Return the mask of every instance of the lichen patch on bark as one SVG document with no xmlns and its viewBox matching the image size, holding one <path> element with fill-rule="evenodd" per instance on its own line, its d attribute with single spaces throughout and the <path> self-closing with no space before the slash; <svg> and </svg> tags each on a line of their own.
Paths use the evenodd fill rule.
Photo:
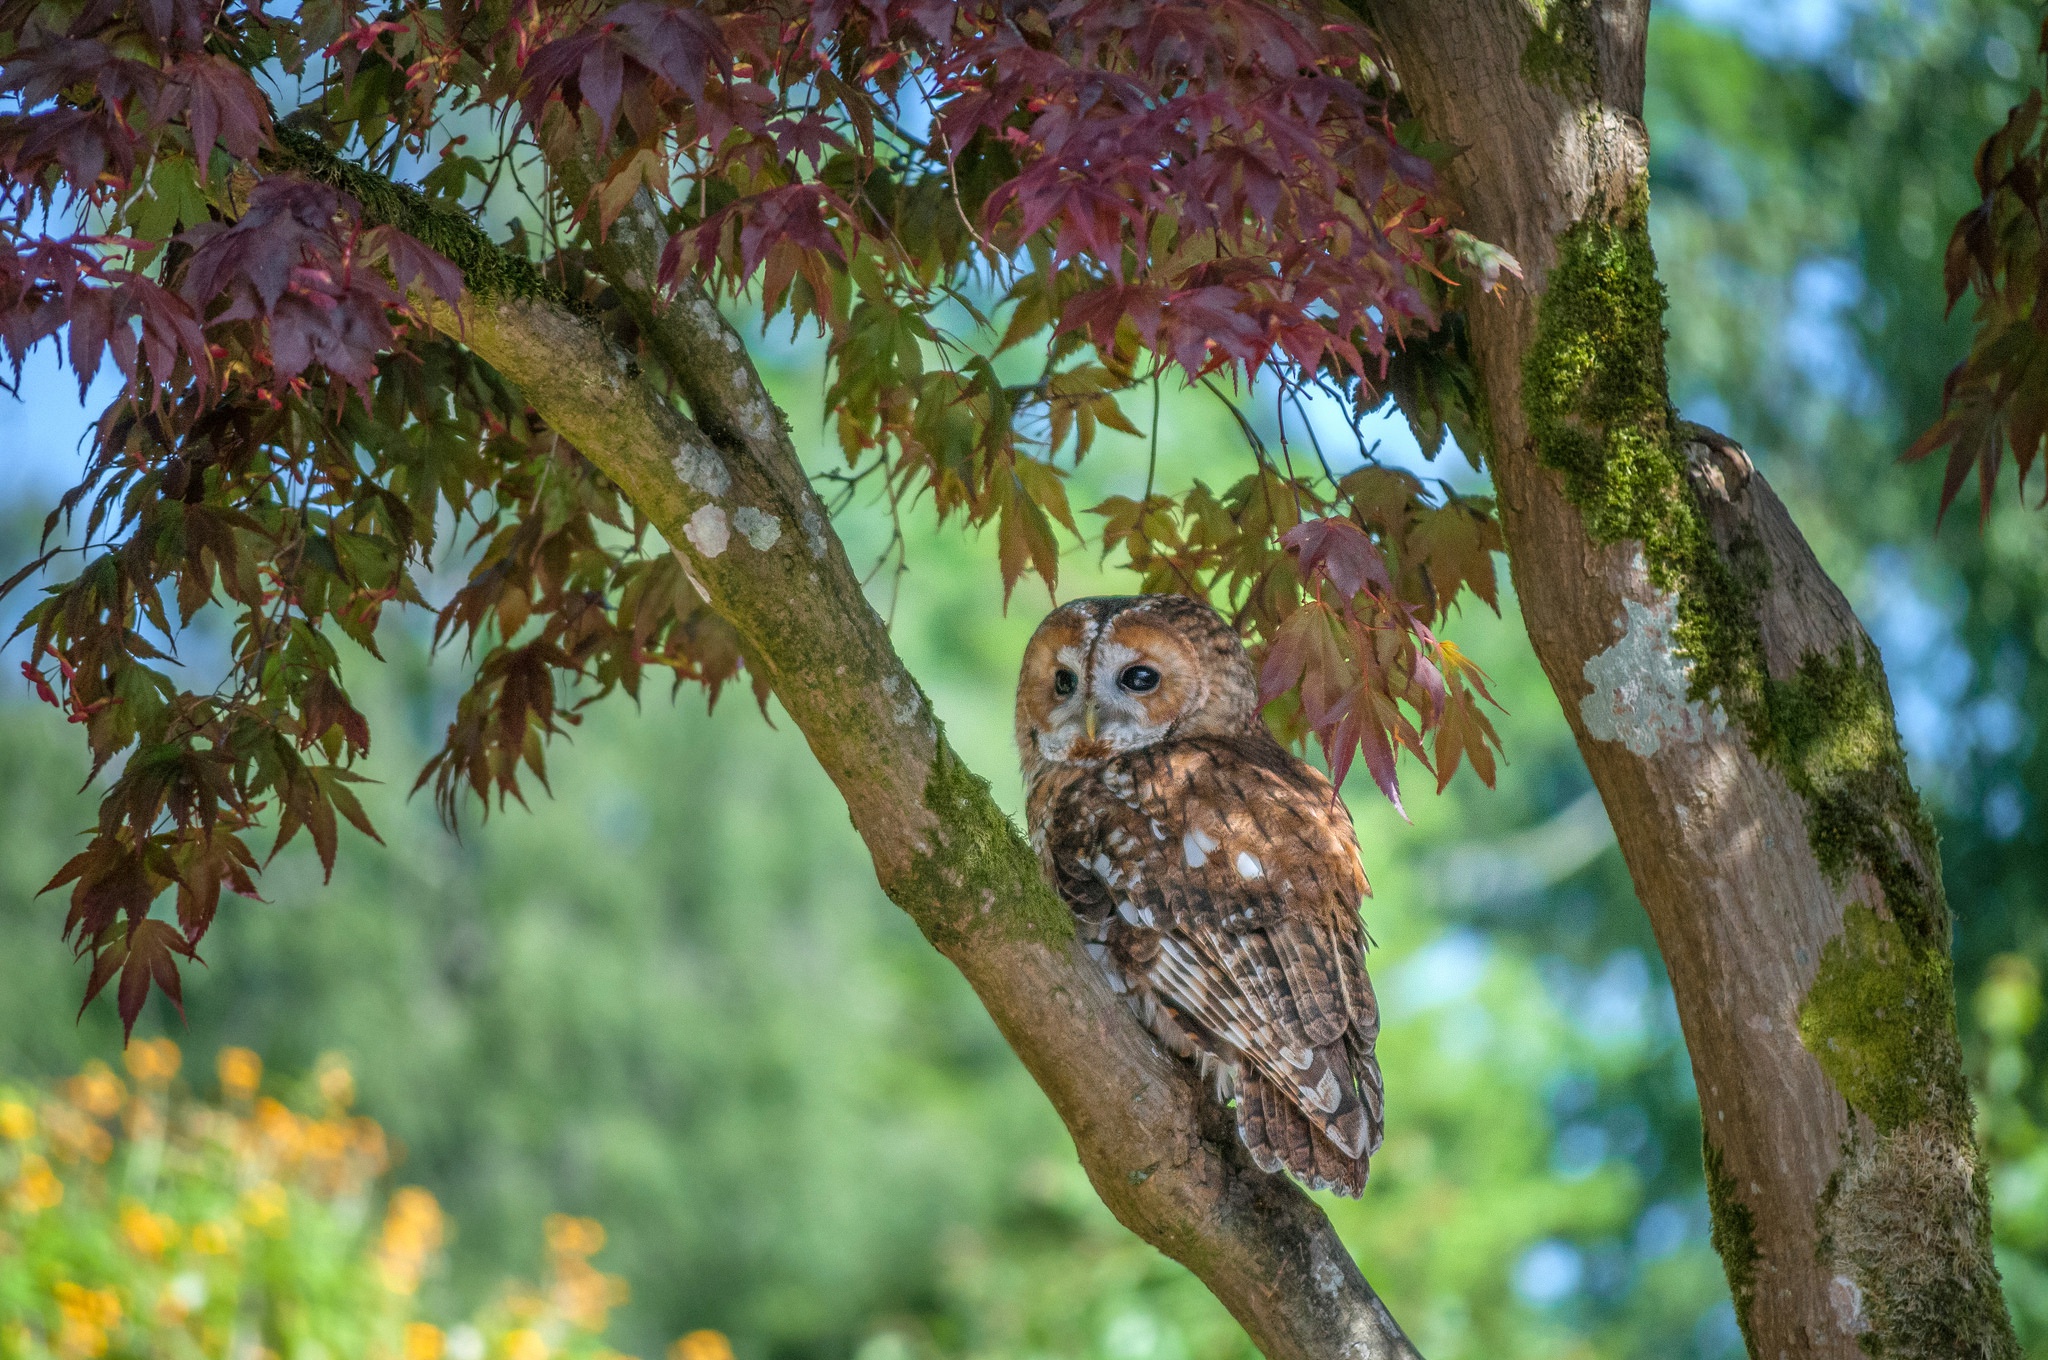
<svg viewBox="0 0 2048 1360">
<path fill-rule="evenodd" d="M 1714 703 L 1689 698 L 1690 661 L 1677 651 L 1673 635 L 1676 618 L 1675 599 L 1661 594 L 1651 605 L 1625 599 L 1625 615 L 1615 621 L 1622 634 L 1613 646 L 1587 660 L 1582 670 L 1591 690 L 1581 701 L 1580 711 L 1587 733 L 1596 740 L 1618 741 L 1637 756 L 1652 756 L 1667 743 L 1693 744 L 1725 730 L 1726 721 Z"/>
<path fill-rule="evenodd" d="M 730 541 L 730 528 L 725 511 L 717 504 L 701 506 L 685 524 L 683 532 L 686 539 L 706 559 L 715 559 L 724 552 Z"/>
</svg>

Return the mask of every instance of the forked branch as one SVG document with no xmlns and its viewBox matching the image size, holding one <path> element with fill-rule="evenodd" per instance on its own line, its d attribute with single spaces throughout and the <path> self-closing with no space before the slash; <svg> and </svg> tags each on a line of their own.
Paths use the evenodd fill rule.
<svg viewBox="0 0 2048 1360">
<path fill-rule="evenodd" d="M 658 309 L 652 294 L 661 236 L 655 219 L 637 206 L 619 219 L 596 248 L 597 264 L 637 314 L 654 351 L 692 407 L 686 417 L 589 321 L 549 297 L 465 294 L 460 315 L 428 303 L 433 321 L 519 385 L 530 404 L 611 478 L 672 545 L 714 608 L 731 623 L 846 802 L 885 891 L 960 970 L 1066 1123 L 1091 1182 L 1121 1222 L 1200 1277 L 1271 1360 L 1394 1360 L 1417 1355 L 1315 1204 L 1295 1185 L 1251 1167 L 1186 1070 L 1155 1047 L 1076 943 L 1066 910 L 1043 882 L 1035 857 L 979 779 L 953 754 L 916 680 L 903 665 L 795 455 L 786 430 L 738 335 L 702 296 L 688 292 Z M 358 191 L 364 171 L 317 158 L 309 146 L 300 169 Z M 369 212 L 404 210 L 414 201 L 385 187 L 382 194 L 357 193 Z M 450 252 L 459 264 L 488 243 L 480 237 Z"/>
</svg>

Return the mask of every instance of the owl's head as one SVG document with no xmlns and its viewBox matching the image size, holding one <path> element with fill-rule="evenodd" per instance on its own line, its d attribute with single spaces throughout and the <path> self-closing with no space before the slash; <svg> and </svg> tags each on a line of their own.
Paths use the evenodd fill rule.
<svg viewBox="0 0 2048 1360">
<path fill-rule="evenodd" d="M 1258 720 L 1257 688 L 1251 665 L 1235 632 L 1206 604 L 1181 595 L 1082 598 L 1053 611 L 1040 625 L 1025 651 L 1016 704 L 1016 736 L 1027 777 L 1051 764 L 1094 762 L 1171 739 L 1239 733 Z"/>
</svg>

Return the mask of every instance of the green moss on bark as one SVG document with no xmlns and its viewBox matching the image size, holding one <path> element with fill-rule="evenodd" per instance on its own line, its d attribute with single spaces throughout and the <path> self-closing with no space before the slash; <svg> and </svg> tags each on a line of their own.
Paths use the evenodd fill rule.
<svg viewBox="0 0 2048 1360">
<path fill-rule="evenodd" d="M 1755 1214 L 1740 1198 L 1739 1187 L 1727 1169 L 1722 1152 L 1708 1135 L 1703 1135 L 1703 1159 L 1710 1216 L 1710 1242 L 1724 1264 L 1738 1323 L 1749 1353 L 1756 1353 L 1751 1333 L 1751 1311 L 1754 1300 L 1760 1252 L 1757 1245 Z"/>
<path fill-rule="evenodd" d="M 1527 0 L 1534 26 L 1522 54 L 1521 69 L 1526 77 L 1570 95 L 1592 90 L 1597 78 L 1597 60 L 1593 38 L 1591 0 Z"/>
<path fill-rule="evenodd" d="M 465 212 L 429 201 L 418 191 L 356 166 L 334 154 L 318 137 L 301 129 L 281 125 L 276 132 L 278 152 L 273 154 L 272 163 L 347 193 L 358 201 L 371 225 L 392 225 L 439 252 L 460 270 L 470 292 L 480 299 L 545 299 L 561 303 L 563 296 L 535 264 L 498 246 Z"/>
<path fill-rule="evenodd" d="M 1675 415 L 1669 405 L 1662 318 L 1666 303 L 1647 232 L 1647 199 L 1641 199 L 1617 222 L 1590 220 L 1574 226 L 1558 241 L 1558 256 L 1541 307 L 1538 334 L 1524 362 L 1523 406 L 1540 462 L 1563 475 L 1567 495 L 1583 512 L 1591 536 L 1600 543 L 1640 540 L 1652 585 L 1677 596 L 1676 643 L 1693 662 L 1692 698 L 1716 700 L 1733 712 L 1763 691 L 1762 643 L 1753 614 L 1753 592 L 1761 582 L 1741 581 L 1713 544 L 1687 482 Z"/>
<path fill-rule="evenodd" d="M 993 923 L 1013 937 L 1055 944 L 1071 939 L 1075 929 L 1071 914 L 1046 882 L 1036 857 L 992 797 L 987 782 L 962 763 L 946 743 L 942 726 L 923 800 L 940 825 L 936 845 L 914 858 L 910 874 L 886 886 L 891 896 L 917 920 L 927 937 L 941 949 Z"/>
<path fill-rule="evenodd" d="M 1946 953 L 1913 942 L 1898 921 L 1855 903 L 1845 913 L 1843 932 L 1825 946 L 1816 977 L 1799 1011 L 1799 1028 L 1802 1041 L 1849 1104 L 1869 1117 L 1881 1136 L 1927 1118 L 1936 1120 L 1955 1133 L 1968 1130 L 1969 1106 L 1955 1033 L 1952 970 Z"/>
</svg>

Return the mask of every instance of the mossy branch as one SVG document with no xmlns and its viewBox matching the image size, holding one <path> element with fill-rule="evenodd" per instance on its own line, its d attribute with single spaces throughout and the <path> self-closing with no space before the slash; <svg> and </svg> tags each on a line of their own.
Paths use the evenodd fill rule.
<svg viewBox="0 0 2048 1360">
<path fill-rule="evenodd" d="M 562 289 L 536 264 L 492 241 L 470 215 L 455 207 L 434 203 L 419 191 L 358 166 L 333 152 L 317 135 L 284 122 L 275 129 L 276 150 L 267 158 L 271 166 L 338 189 L 358 201 L 369 224 L 394 226 L 440 253 L 460 270 L 468 290 L 480 300 L 541 300 L 567 305 Z"/>
<path fill-rule="evenodd" d="M 1035 857 L 981 781 L 952 752 L 917 682 L 903 665 L 792 452 L 785 427 L 735 333 L 699 295 L 657 309 L 649 289 L 660 244 L 654 216 L 621 218 L 594 257 L 651 334 L 649 348 L 662 363 L 717 353 L 724 361 L 677 388 L 692 407 L 690 416 L 589 318 L 571 311 L 533 267 L 499 250 L 469 221 L 289 133 L 290 168 L 348 191 L 372 220 L 415 233 L 460 266 L 471 285 L 458 310 L 422 301 L 432 323 L 479 354 L 606 474 L 673 546 L 714 608 L 729 620 L 844 799 L 885 889 L 959 969 L 1068 1126 L 1091 1183 L 1123 1224 L 1198 1274 L 1270 1360 L 1416 1360 L 1416 1354 L 1314 1203 L 1293 1183 L 1254 1168 L 1190 1069 L 1159 1051 L 1076 940 L 1071 919 L 1042 878 Z"/>
</svg>

